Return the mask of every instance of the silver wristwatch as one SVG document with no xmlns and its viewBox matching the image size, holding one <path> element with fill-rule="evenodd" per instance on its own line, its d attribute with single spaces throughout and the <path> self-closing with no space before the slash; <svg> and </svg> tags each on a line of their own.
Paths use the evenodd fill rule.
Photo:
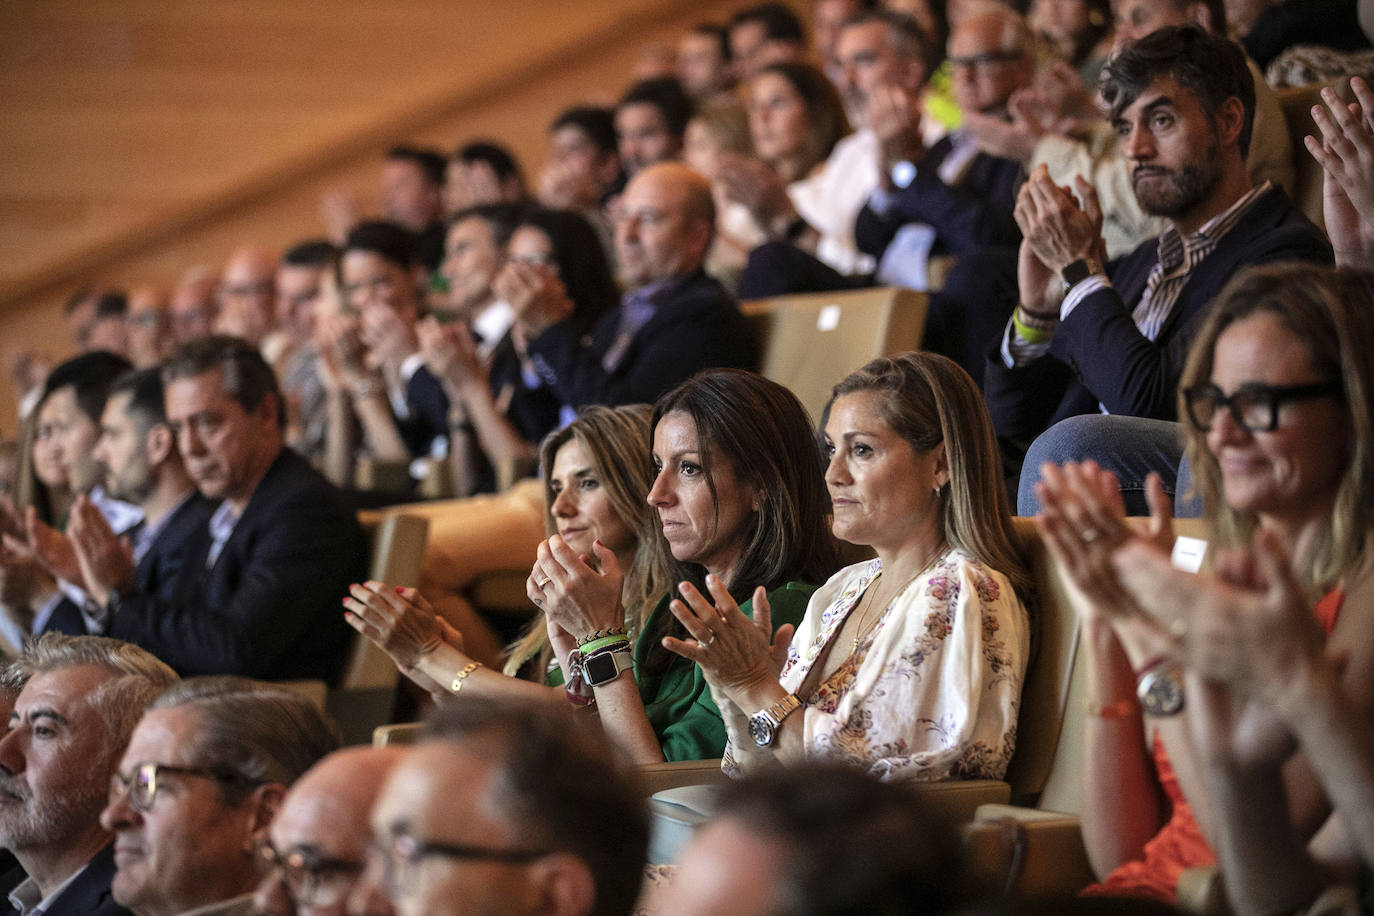
<svg viewBox="0 0 1374 916">
<path fill-rule="evenodd" d="M 601 652 L 584 658 L 582 664 L 583 682 L 590 687 L 595 687 L 614 681 L 625 671 L 633 668 L 633 653 L 627 649 L 608 652 Z"/>
<path fill-rule="evenodd" d="M 749 720 L 750 733 L 758 747 L 769 747 L 775 739 L 778 726 L 790 714 L 802 705 L 800 700 L 795 694 L 789 694 L 779 702 L 752 715 Z"/>
<path fill-rule="evenodd" d="M 1137 683 L 1137 697 L 1144 712 L 1152 716 L 1167 717 L 1175 715 L 1183 710 L 1185 703 L 1185 693 L 1180 679 L 1181 669 L 1175 664 L 1162 664 L 1151 667 L 1141 675 Z"/>
</svg>

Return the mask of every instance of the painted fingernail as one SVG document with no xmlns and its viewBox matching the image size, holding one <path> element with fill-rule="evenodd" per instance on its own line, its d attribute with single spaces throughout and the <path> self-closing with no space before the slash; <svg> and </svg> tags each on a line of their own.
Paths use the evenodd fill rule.
<svg viewBox="0 0 1374 916">
<path fill-rule="evenodd" d="M 402 586 L 396 586 L 394 590 L 396 594 L 400 595 L 404 593 L 406 587 Z"/>
</svg>

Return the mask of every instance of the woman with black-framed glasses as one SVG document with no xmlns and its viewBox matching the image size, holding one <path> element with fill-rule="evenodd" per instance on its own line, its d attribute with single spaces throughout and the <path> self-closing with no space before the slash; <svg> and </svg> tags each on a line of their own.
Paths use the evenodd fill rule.
<svg viewBox="0 0 1374 916">
<path fill-rule="evenodd" d="M 1223 290 L 1200 328 L 1180 382 L 1180 429 L 1209 527 L 1210 554 L 1248 546 L 1259 531 L 1293 560 L 1295 576 L 1327 637 L 1326 650 L 1348 658 L 1340 686 L 1358 708 L 1374 708 L 1374 451 L 1374 421 L 1369 408 L 1374 381 L 1374 279 L 1364 273 L 1283 263 L 1244 270 Z M 1095 762 L 1086 772 L 1084 828 L 1086 846 L 1107 890 L 1170 897 L 1182 868 L 1215 862 L 1216 846 L 1228 871 L 1262 853 L 1258 830 L 1226 831 L 1236 813 L 1210 794 L 1221 772 L 1259 774 L 1281 810 L 1286 794 L 1290 848 L 1300 850 L 1325 814 L 1326 801 L 1305 762 L 1293 758 L 1285 729 L 1253 704 L 1261 681 L 1282 667 L 1245 656 L 1232 667 L 1245 677 L 1222 686 L 1193 673 L 1205 649 L 1213 669 L 1219 655 L 1243 652 L 1242 640 L 1201 615 L 1203 584 L 1197 602 L 1134 597 L 1123 588 L 1111 556 L 1122 544 L 1152 540 L 1129 534 L 1120 515 L 1115 479 L 1090 464 L 1047 471 L 1041 488 L 1045 509 L 1041 527 L 1063 567 L 1088 598 L 1080 610 L 1090 654 L 1085 758 Z M 1154 482 L 1152 538 L 1163 551 L 1173 544 L 1163 492 Z M 1294 909 L 1298 904 L 1256 906 L 1242 898 L 1239 911 Z"/>
</svg>

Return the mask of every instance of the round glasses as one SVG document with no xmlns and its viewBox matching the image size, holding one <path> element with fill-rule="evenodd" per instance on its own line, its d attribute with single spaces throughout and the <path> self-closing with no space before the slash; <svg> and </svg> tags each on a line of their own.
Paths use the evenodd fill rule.
<svg viewBox="0 0 1374 916">
<path fill-rule="evenodd" d="M 1191 387 L 1183 391 L 1185 404 L 1190 421 L 1200 431 L 1209 432 L 1219 410 L 1226 409 L 1238 425 L 1250 432 L 1268 432 L 1277 429 L 1280 405 L 1290 401 L 1343 396 L 1343 386 L 1337 382 L 1322 382 L 1300 385 L 1278 386 L 1250 383 L 1241 386 L 1228 397 L 1214 384 L 1208 383 Z"/>
</svg>

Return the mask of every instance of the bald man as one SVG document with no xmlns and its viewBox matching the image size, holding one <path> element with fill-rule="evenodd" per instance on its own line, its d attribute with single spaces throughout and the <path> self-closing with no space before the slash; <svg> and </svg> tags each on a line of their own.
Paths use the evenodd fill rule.
<svg viewBox="0 0 1374 916">
<path fill-rule="evenodd" d="M 701 268 L 714 234 L 715 210 L 708 181 L 680 163 L 659 163 L 640 170 L 625 188 L 616 217 L 615 244 L 625 294 L 619 307 L 601 318 L 587 341 L 579 340 L 567 321 L 573 304 L 562 297 L 542 296 L 518 309 L 517 321 L 528 342 L 528 353 L 563 401 L 574 408 L 589 404 L 651 403 L 660 395 L 701 369 L 717 367 L 753 368 L 755 356 L 752 335 L 732 296 Z"/>
<path fill-rule="evenodd" d="M 277 862 L 277 867 L 268 868 L 254 898 L 258 909 L 268 916 L 343 916 L 347 911 L 347 900 L 363 870 L 370 833 L 370 810 L 392 768 L 406 754 L 403 748 L 353 747 L 330 754 L 305 773 L 290 790 L 269 831 L 270 844 L 263 847 L 263 860 Z M 366 916 L 384 916 L 393 912 L 385 899 L 378 896 L 368 901 Z"/>
<path fill-rule="evenodd" d="M 184 273 L 173 292 L 170 305 L 171 329 L 176 343 L 180 344 L 210 335 L 218 311 L 216 293 L 219 283 L 218 276 L 202 267 L 193 267 Z"/>
<path fill-rule="evenodd" d="M 275 314 L 275 277 L 278 264 L 278 255 L 269 249 L 250 246 L 236 250 L 225 265 L 218 289 L 219 314 L 215 324 L 216 332 L 243 339 L 260 348 L 274 326 Z"/>
</svg>

